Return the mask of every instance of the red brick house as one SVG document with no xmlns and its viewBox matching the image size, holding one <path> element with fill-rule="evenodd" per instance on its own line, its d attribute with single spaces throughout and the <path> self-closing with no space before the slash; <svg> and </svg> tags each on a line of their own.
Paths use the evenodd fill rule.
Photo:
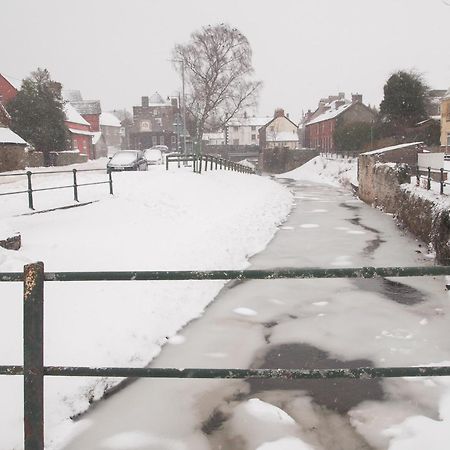
<svg viewBox="0 0 450 450">
<path fill-rule="evenodd" d="M 20 88 L 19 84 L 14 80 L 7 76 L 0 73 L 0 103 L 3 103 L 5 105 L 12 99 L 16 96 L 17 93 Z"/>
<path fill-rule="evenodd" d="M 89 159 L 94 159 L 94 154 L 92 142 L 94 134 L 91 130 L 91 126 L 89 122 L 82 117 L 78 112 L 70 103 L 65 103 L 66 126 L 68 127 L 71 137 L 71 144 L 72 150 L 77 150 L 82 154 L 86 154 Z"/>
<path fill-rule="evenodd" d="M 360 122 L 370 123 L 375 120 L 375 113 L 368 107 L 362 103 L 362 95 L 357 94 L 352 96 L 352 100 L 345 99 L 345 95 L 340 92 L 338 96 L 331 96 L 320 101 L 317 110 L 312 113 L 308 112 L 304 126 L 304 146 L 310 148 L 314 148 L 322 151 L 335 152 L 334 135 L 338 120 L 345 124 Z"/>
</svg>

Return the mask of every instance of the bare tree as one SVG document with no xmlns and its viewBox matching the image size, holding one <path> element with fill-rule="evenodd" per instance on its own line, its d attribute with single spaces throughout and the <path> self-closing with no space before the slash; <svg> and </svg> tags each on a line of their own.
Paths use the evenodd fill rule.
<svg viewBox="0 0 450 450">
<path fill-rule="evenodd" d="M 189 122 L 193 123 L 192 131 L 200 143 L 205 129 L 212 123 L 216 127 L 223 127 L 236 113 L 256 104 L 259 91 L 262 83 L 251 79 L 254 72 L 252 64 L 252 51 L 248 40 L 240 31 L 225 24 L 204 27 L 198 31 L 193 32 L 188 43 L 176 45 L 173 51 L 173 61 L 183 61 L 188 90 L 186 109 L 191 117 Z M 176 70 L 180 70 L 180 65 L 175 63 Z"/>
</svg>

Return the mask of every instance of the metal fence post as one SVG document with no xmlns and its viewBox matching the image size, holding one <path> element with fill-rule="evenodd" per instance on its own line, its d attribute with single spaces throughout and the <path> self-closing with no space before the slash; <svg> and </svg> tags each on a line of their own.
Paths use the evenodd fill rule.
<svg viewBox="0 0 450 450">
<path fill-rule="evenodd" d="M 28 188 L 28 198 L 29 208 L 33 210 L 34 210 L 33 197 L 32 182 L 32 178 L 31 180 L 32 173 L 31 171 L 27 171 L 26 176 L 27 174 Z"/>
<path fill-rule="evenodd" d="M 79 202 L 78 195 L 77 177 L 77 171 L 74 167 L 73 172 L 73 179 L 74 197 L 74 201 Z"/>
<path fill-rule="evenodd" d="M 112 172 L 113 171 L 109 170 L 109 183 L 110 191 L 110 195 L 113 195 L 113 187 Z"/>
<path fill-rule="evenodd" d="M 44 298 L 44 265 L 41 261 L 24 267 L 23 342 L 24 390 L 24 450 L 44 450 L 44 362 L 43 358 L 44 352 L 43 348 L 44 328 L 43 320 Z"/>
<path fill-rule="evenodd" d="M 218 168 L 218 159 L 219 158 L 215 157 L 215 170 L 219 169 Z"/>
<path fill-rule="evenodd" d="M 416 186 L 420 186 L 420 170 L 419 166 L 416 166 Z"/>
<path fill-rule="evenodd" d="M 203 156 L 201 153 L 198 160 L 199 160 L 199 162 L 198 173 L 201 174 L 202 170 L 202 164 Z"/>
<path fill-rule="evenodd" d="M 211 155 L 210 162 L 210 170 L 213 170 L 213 161 L 214 157 L 212 156 Z"/>
<path fill-rule="evenodd" d="M 428 167 L 427 185 L 427 190 L 430 190 L 431 188 L 431 167 Z"/>
<path fill-rule="evenodd" d="M 208 169 L 208 155 L 205 155 L 205 173 Z"/>
<path fill-rule="evenodd" d="M 440 168 L 440 194 L 443 195 L 444 191 L 444 168 Z"/>
<path fill-rule="evenodd" d="M 167 155 L 165 161 L 166 165 L 165 163 L 166 167 L 166 171 L 169 170 L 169 160 L 170 156 Z"/>
</svg>

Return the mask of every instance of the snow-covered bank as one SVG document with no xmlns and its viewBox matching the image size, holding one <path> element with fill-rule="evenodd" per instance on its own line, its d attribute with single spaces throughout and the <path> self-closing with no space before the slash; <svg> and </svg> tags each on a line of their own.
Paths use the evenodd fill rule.
<svg viewBox="0 0 450 450">
<path fill-rule="evenodd" d="M 290 211 L 293 197 L 285 188 L 266 178 L 216 170 L 198 176 L 187 169 L 176 169 L 166 172 L 159 166 L 147 172 L 114 174 L 116 195 L 89 206 L 32 216 L 12 217 L 16 210 L 12 203 L 2 208 L 2 227 L 22 232 L 23 248 L 17 252 L 0 249 L 0 271 L 20 271 L 25 263 L 42 259 L 48 271 L 126 270 L 240 269 L 246 267 L 250 256 L 262 250 Z M 223 285 L 221 281 L 196 282 L 47 283 L 45 302 L 45 361 L 46 365 L 143 366 L 158 353 L 162 345 L 190 320 L 199 316 Z M 86 409 L 91 399 L 100 397 L 109 380 L 46 378 L 46 448 L 56 448 L 73 425 L 68 417 Z M 1 283 L 0 288 L 1 305 L 0 324 L 0 364 L 22 364 L 21 283 Z M 0 449 L 22 449 L 22 378 L 2 376 L 0 380 L 0 395 L 2 399 Z M 67 192 L 53 191 L 53 201 L 64 204 Z"/>
<path fill-rule="evenodd" d="M 358 186 L 357 171 L 357 158 L 344 158 L 317 156 L 300 167 L 289 172 L 287 172 L 276 176 L 280 178 L 289 178 L 297 180 L 309 181 L 337 186 L 341 185 L 348 186 L 351 184 Z"/>
</svg>

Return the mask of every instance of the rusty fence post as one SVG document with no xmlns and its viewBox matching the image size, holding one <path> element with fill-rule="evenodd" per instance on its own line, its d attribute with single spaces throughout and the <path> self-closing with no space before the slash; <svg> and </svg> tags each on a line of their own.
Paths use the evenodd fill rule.
<svg viewBox="0 0 450 450">
<path fill-rule="evenodd" d="M 74 168 L 73 171 L 73 181 L 74 197 L 74 201 L 79 202 L 78 195 L 77 175 L 77 169 Z"/>
<path fill-rule="evenodd" d="M 113 195 L 113 185 L 112 174 L 112 170 L 109 170 L 109 183 L 110 195 Z"/>
<path fill-rule="evenodd" d="M 440 168 L 440 194 L 443 195 L 444 191 L 444 182 L 445 184 L 444 177 L 444 168 Z"/>
<path fill-rule="evenodd" d="M 430 190 L 431 188 L 431 167 L 428 167 L 427 184 L 427 190 Z"/>
<path fill-rule="evenodd" d="M 28 185 L 27 189 L 28 193 L 28 198 L 29 208 L 33 210 L 34 210 L 33 197 L 32 181 L 31 176 L 32 178 L 32 173 L 31 171 L 27 171 L 26 176 L 27 174 L 27 179 Z"/>
<path fill-rule="evenodd" d="M 44 352 L 43 348 L 44 328 L 44 265 L 41 261 L 24 267 L 23 341 L 24 400 L 24 450 L 44 450 L 44 362 L 43 358 Z"/>
<path fill-rule="evenodd" d="M 204 171 L 206 172 L 208 169 L 208 155 L 205 155 L 205 166 Z"/>
</svg>

